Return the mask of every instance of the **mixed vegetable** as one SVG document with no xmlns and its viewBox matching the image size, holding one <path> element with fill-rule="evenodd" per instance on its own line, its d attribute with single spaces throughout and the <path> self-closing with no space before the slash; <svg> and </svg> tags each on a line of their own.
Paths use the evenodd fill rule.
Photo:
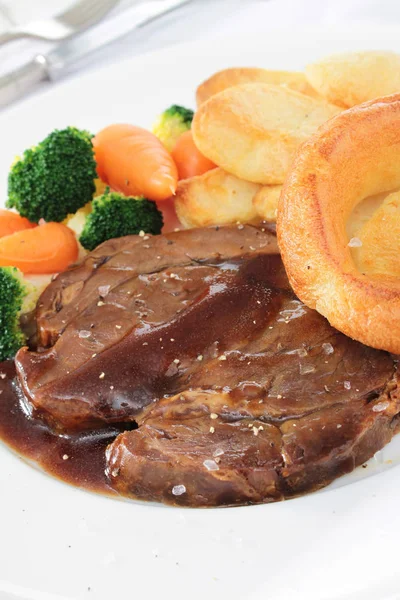
<svg viewBox="0 0 400 600">
<path fill-rule="evenodd" d="M 34 276 L 48 274 L 47 282 L 52 274 L 65 270 L 84 253 L 93 249 L 108 239 L 142 233 L 159 234 L 164 226 L 170 229 L 178 224 L 174 206 L 174 196 L 179 180 L 201 174 L 216 166 L 199 152 L 194 143 L 190 129 L 194 114 L 192 110 L 174 104 L 158 117 L 152 132 L 130 124 L 113 124 L 95 134 L 72 127 L 54 131 L 34 147 L 28 149 L 14 161 L 9 172 L 7 210 L 0 208 L 0 361 L 10 357 L 27 341 L 19 318 L 33 309 L 44 284 L 34 280 Z"/>
</svg>

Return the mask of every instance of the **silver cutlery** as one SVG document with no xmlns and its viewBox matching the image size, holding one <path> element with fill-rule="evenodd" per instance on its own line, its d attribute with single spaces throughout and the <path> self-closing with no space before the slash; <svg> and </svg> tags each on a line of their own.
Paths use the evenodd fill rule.
<svg viewBox="0 0 400 600">
<path fill-rule="evenodd" d="M 62 77 L 76 62 L 130 32 L 192 1 L 193 0 L 153 0 L 136 5 L 93 27 L 84 33 L 61 44 L 55 49 L 45 55 L 41 54 L 36 56 L 31 62 L 6 75 L 0 77 L 0 107 L 5 107 L 15 100 L 21 97 L 42 81 L 55 81 Z"/>
<path fill-rule="evenodd" d="M 40 20 L 27 24 L 21 27 L 17 27 L 0 35 L 0 46 L 10 41 L 22 38 L 35 38 L 50 41 L 59 41 L 68 38 L 77 33 L 81 32 L 94 24 L 104 17 L 120 0 L 81 0 L 73 4 L 73 6 L 64 12 L 52 18 Z"/>
</svg>

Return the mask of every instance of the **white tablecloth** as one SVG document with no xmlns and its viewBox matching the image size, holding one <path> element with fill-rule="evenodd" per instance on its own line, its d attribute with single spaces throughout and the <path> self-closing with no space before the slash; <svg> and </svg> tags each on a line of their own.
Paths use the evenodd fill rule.
<svg viewBox="0 0 400 600">
<path fill-rule="evenodd" d="M 133 32 L 92 56 L 73 70 L 72 77 L 83 71 L 139 53 L 157 49 L 179 42 L 208 37 L 218 34 L 234 35 L 238 33 L 252 32 L 256 35 L 266 35 L 269 29 L 318 24 L 325 27 L 372 27 L 388 27 L 398 26 L 400 32 L 400 0 L 194 0 L 189 4 L 139 30 Z M 0 0 L 0 31 L 7 29 L 12 25 L 55 14 L 70 4 L 74 0 Z M 0 49 L 0 74 L 1 74 L 28 60 L 38 52 L 46 52 L 53 45 L 33 40 L 26 40 L 22 42 L 15 42 Z M 120 0 L 113 12 L 121 11 L 142 0 Z"/>
</svg>

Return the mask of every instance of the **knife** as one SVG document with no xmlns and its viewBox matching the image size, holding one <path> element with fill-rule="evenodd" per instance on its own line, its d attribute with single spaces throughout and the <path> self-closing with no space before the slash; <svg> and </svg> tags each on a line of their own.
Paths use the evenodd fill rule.
<svg viewBox="0 0 400 600">
<path fill-rule="evenodd" d="M 39 54 L 30 62 L 10 73 L 0 77 L 0 108 L 5 107 L 23 96 L 42 81 L 57 81 L 77 62 L 133 30 L 142 26 L 190 2 L 192 0 L 152 0 L 147 2 L 136 5 L 97 25 L 68 41 L 63 43 L 47 54 Z"/>
</svg>

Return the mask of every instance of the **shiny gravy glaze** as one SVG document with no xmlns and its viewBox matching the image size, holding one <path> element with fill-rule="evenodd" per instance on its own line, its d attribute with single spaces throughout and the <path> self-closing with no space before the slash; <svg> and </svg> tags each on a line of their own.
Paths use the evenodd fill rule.
<svg viewBox="0 0 400 600">
<path fill-rule="evenodd" d="M 113 441 L 120 431 L 128 429 L 126 425 L 106 427 L 100 430 L 70 435 L 57 435 L 41 419 L 32 417 L 24 402 L 16 376 L 14 361 L 0 362 L 0 438 L 20 456 L 34 462 L 50 474 L 70 484 L 96 492 L 101 492 L 107 494 L 115 494 L 114 490 L 109 486 L 105 470 L 105 449 L 108 444 Z"/>
<path fill-rule="evenodd" d="M 125 300 L 125 321 L 96 320 L 101 334 L 122 332 L 120 338 L 92 360 L 84 361 L 79 373 L 57 371 L 58 396 L 44 393 L 39 384 L 34 393 L 43 393 L 43 401 L 50 398 L 52 411 L 70 397 L 83 398 L 81 414 L 88 406 L 118 422 L 101 427 L 101 420 L 86 422 L 86 428 L 66 427 L 57 433 L 41 418 L 47 414 L 35 410 L 22 393 L 13 360 L 0 364 L 0 438 L 18 454 L 59 479 L 88 490 L 188 506 L 215 506 L 270 502 L 315 490 L 366 461 L 391 438 L 397 429 L 400 399 L 397 389 L 397 364 L 388 354 L 363 346 L 332 329 L 324 318 L 304 306 L 291 292 L 279 255 L 252 250 L 247 256 L 206 265 L 200 261 L 173 271 L 180 275 L 170 281 L 156 272 L 130 284 L 133 292 L 140 281 L 140 298 L 154 323 L 146 323 L 141 338 L 132 328 L 131 320 L 136 313 Z M 40 374 L 48 376 L 47 368 L 65 367 L 64 360 L 79 358 L 83 343 L 78 330 L 72 331 L 58 363 L 45 364 Z M 180 313 L 182 300 L 193 287 L 193 296 Z M 117 273 L 126 274 L 121 267 L 132 259 L 123 255 Z M 165 319 L 161 341 L 157 322 Z M 106 307 L 95 298 L 96 309 Z M 170 306 L 170 314 L 156 316 Z M 99 389 L 105 395 L 98 406 Z M 126 321 L 126 332 L 118 324 Z M 60 423 L 53 411 L 53 423 Z"/>
</svg>

